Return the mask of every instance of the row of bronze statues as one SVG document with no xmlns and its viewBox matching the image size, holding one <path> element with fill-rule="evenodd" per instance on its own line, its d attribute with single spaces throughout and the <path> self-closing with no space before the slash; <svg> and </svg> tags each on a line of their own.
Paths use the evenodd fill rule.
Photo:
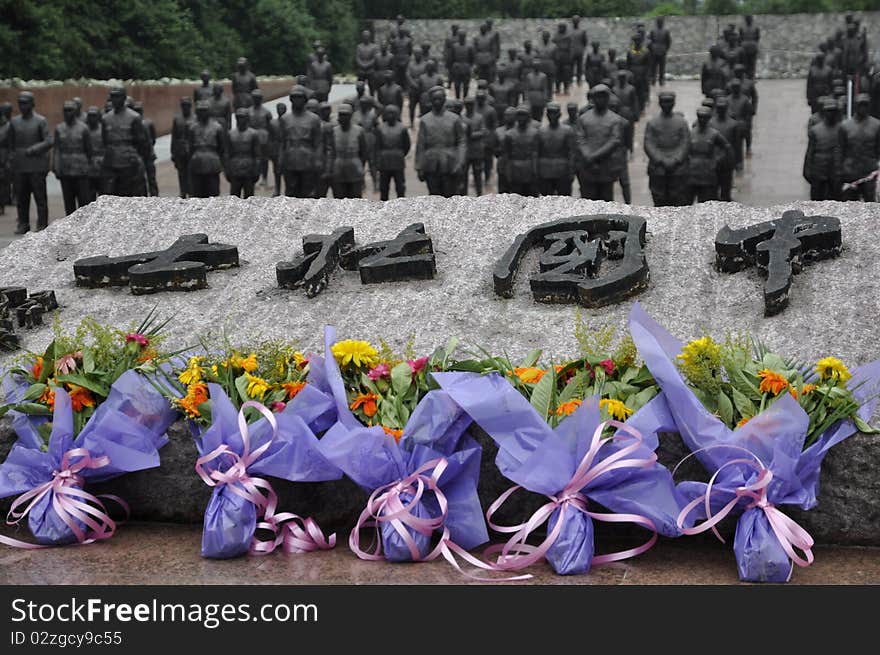
<svg viewBox="0 0 880 655">
<path fill-rule="evenodd" d="M 867 36 L 858 19 L 851 14 L 846 14 L 845 26 L 820 44 L 809 71 L 806 86 L 806 98 L 812 112 L 807 127 L 807 145 L 802 174 L 810 185 L 810 199 L 815 200 L 851 200 L 876 201 L 878 166 L 880 162 L 880 69 L 870 69 Z"/>
</svg>

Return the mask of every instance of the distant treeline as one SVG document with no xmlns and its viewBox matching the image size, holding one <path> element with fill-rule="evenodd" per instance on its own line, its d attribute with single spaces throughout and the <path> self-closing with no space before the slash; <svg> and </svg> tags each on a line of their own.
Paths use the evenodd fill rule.
<svg viewBox="0 0 880 655">
<path fill-rule="evenodd" d="M 357 36 L 367 18 L 392 18 L 400 13 L 409 18 L 557 17 L 578 14 L 585 16 L 631 16 L 750 13 L 789 13 L 880 10 L 880 0 L 399 0 L 95 0 L 0 0 L 0 78 L 17 77 L 26 79 L 107 78 L 157 79 L 162 77 L 193 78 L 206 67 L 217 77 L 230 75 L 237 57 L 247 55 L 256 74 L 291 75 L 303 72 L 313 41 L 320 38 L 337 70 L 350 70 Z"/>
</svg>

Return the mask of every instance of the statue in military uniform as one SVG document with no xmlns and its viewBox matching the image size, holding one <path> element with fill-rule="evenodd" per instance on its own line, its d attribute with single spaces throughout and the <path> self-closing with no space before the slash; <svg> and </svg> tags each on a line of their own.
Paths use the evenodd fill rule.
<svg viewBox="0 0 880 655">
<path fill-rule="evenodd" d="M 870 115 L 871 100 L 869 94 L 859 93 L 855 100 L 855 111 L 853 117 L 843 122 L 840 128 L 840 155 L 843 170 L 842 181 L 852 185 L 843 194 L 844 200 L 862 200 L 866 202 L 876 202 L 876 178 L 871 175 L 877 173 L 880 157 L 880 121 Z"/>
<path fill-rule="evenodd" d="M 309 198 L 314 194 L 318 176 L 326 164 L 324 153 L 324 143 L 320 118 L 305 109 L 306 99 L 306 89 L 300 85 L 295 85 L 290 92 L 291 111 L 287 112 L 281 120 L 281 159 L 286 195 L 290 197 Z"/>
<path fill-rule="evenodd" d="M 389 198 L 391 181 L 394 181 L 395 189 L 398 199 L 406 196 L 405 179 L 405 157 L 409 153 L 411 146 L 409 131 L 399 119 L 399 109 L 392 104 L 384 108 L 383 117 L 383 122 L 375 128 L 375 143 L 374 141 L 376 167 L 379 172 L 380 180 L 380 199 L 386 202 Z"/>
<path fill-rule="evenodd" d="M 363 194 L 364 180 L 364 166 L 369 156 L 369 150 L 363 128 L 352 122 L 353 111 L 350 105 L 343 103 L 337 109 L 337 125 L 333 127 L 333 147 L 330 166 L 331 176 L 331 184 L 334 198 L 361 198 Z"/>
<path fill-rule="evenodd" d="M 189 155 L 187 137 L 188 127 L 194 119 L 192 98 L 186 96 L 181 98 L 180 103 L 181 111 L 173 117 L 171 136 L 171 158 L 177 172 L 180 198 L 186 198 L 189 194 L 189 180 L 188 175 Z"/>
<path fill-rule="evenodd" d="M 613 185 L 620 175 L 620 170 L 615 164 L 617 151 L 625 142 L 620 118 L 609 111 L 610 90 L 605 84 L 599 84 L 591 89 L 593 107 L 579 116 L 576 133 L 577 150 L 575 160 L 576 170 L 582 197 L 593 200 L 613 201 Z"/>
<path fill-rule="evenodd" d="M 250 107 L 252 103 L 252 99 L 251 92 L 258 87 L 256 77 L 250 70 L 248 60 L 241 56 L 237 61 L 236 65 L 237 69 L 232 78 L 232 87 L 234 108 L 245 107 Z M 229 122 L 227 121 L 226 127 L 229 128 Z"/>
<path fill-rule="evenodd" d="M 203 198 L 219 196 L 220 174 L 223 168 L 223 161 L 226 156 L 226 137 L 224 128 L 210 116 L 210 104 L 206 101 L 199 101 L 196 105 L 196 120 L 188 126 L 187 138 L 190 157 L 189 164 L 190 189 L 192 197 Z"/>
<path fill-rule="evenodd" d="M 426 181 L 430 195 L 455 196 L 457 181 L 465 163 L 467 140 L 459 117 L 445 108 L 446 102 L 445 93 L 442 87 L 436 86 L 429 91 L 433 111 L 422 117 L 418 132 L 415 157 L 415 166 L 419 179 Z"/>
<path fill-rule="evenodd" d="M 549 124 L 538 129 L 537 149 L 537 174 L 540 193 L 544 195 L 555 195 L 570 196 L 572 191 L 575 149 L 574 131 L 568 126 L 560 123 L 561 115 L 561 108 L 555 101 L 547 105 L 546 112 Z"/>
<path fill-rule="evenodd" d="M 539 192 L 537 176 L 538 132 L 531 120 L 529 108 L 521 104 L 516 110 L 516 122 L 514 127 L 505 133 L 503 149 L 505 163 L 507 170 L 507 181 L 510 193 L 517 193 L 524 196 L 537 196 Z"/>
<path fill-rule="evenodd" d="M 688 156 L 687 180 L 690 200 L 695 199 L 699 203 L 718 199 L 717 163 L 722 157 L 730 157 L 730 145 L 719 132 L 709 125 L 713 114 L 710 108 L 702 106 L 697 109 L 697 124 L 691 131 Z"/>
<path fill-rule="evenodd" d="M 259 175 L 259 168 L 263 150 L 263 145 L 258 131 L 250 126 L 251 114 L 247 108 L 241 107 L 235 111 L 236 127 L 230 130 L 228 134 L 228 153 L 224 168 L 226 176 L 230 184 L 230 195 L 244 198 L 248 198 L 254 195 L 255 183 Z"/>
<path fill-rule="evenodd" d="M 141 116 L 136 112 L 126 106 L 126 94 L 123 87 L 115 87 L 109 92 L 113 109 L 103 115 L 103 131 L 105 152 L 103 165 L 105 173 L 106 193 L 110 195 L 127 196 L 146 196 L 145 160 L 149 155 L 149 141 Z"/>
<path fill-rule="evenodd" d="M 71 101 L 65 101 L 63 105 L 64 121 L 56 127 L 54 137 L 54 174 L 61 184 L 66 216 L 71 214 L 91 201 L 91 193 L 88 174 L 92 155 L 89 128 L 79 120 L 76 104 Z"/>
<path fill-rule="evenodd" d="M 681 114 L 673 112 L 675 101 L 675 94 L 668 91 L 661 91 L 658 97 L 661 112 L 649 120 L 645 128 L 644 149 L 649 159 L 648 172 L 650 189 L 655 206 L 672 206 L 690 204 L 687 181 L 688 169 L 687 165 L 690 146 L 690 130 L 686 121 Z"/>
</svg>

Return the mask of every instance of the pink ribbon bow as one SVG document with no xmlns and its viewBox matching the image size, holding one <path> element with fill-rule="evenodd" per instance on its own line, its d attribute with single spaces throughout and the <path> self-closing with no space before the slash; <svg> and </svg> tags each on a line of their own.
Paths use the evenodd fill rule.
<svg viewBox="0 0 880 655">
<path fill-rule="evenodd" d="M 229 490 L 255 505 L 259 513 L 256 528 L 272 532 L 272 538 L 263 541 L 254 534 L 248 552 L 257 555 L 271 554 L 279 545 L 285 553 L 300 553 L 332 549 L 336 543 L 335 532 L 328 539 L 313 518 L 304 518 L 290 512 L 276 513 L 278 498 L 273 488 L 267 480 L 249 475 L 247 469 L 267 451 L 277 435 L 278 427 L 275 417 L 263 404 L 253 401 L 245 401 L 238 414 L 238 424 L 243 444 L 243 452 L 240 456 L 226 444 L 222 444 L 209 453 L 197 459 L 194 469 L 209 487 L 227 485 Z M 272 437 L 251 453 L 250 435 L 244 412 L 247 407 L 253 407 L 265 417 L 272 429 Z M 216 468 L 206 472 L 204 465 L 223 456 L 229 457 L 233 463 L 224 472 Z"/>
<path fill-rule="evenodd" d="M 452 541 L 449 529 L 445 524 L 448 516 L 448 501 L 439 486 L 439 481 L 449 462 L 441 457 L 424 463 L 415 471 L 403 479 L 382 486 L 373 491 L 349 538 L 349 547 L 360 559 L 374 561 L 383 560 L 380 527 L 381 523 L 390 523 L 403 540 L 414 562 L 432 561 L 441 555 L 461 573 L 476 580 L 497 582 L 529 579 L 529 575 L 498 579 L 481 577 L 462 569 L 456 560 L 455 554 L 479 569 L 490 571 L 501 571 L 493 564 L 484 562 L 473 556 Z M 411 513 L 427 491 L 433 493 L 440 510 L 439 516 L 424 518 Z M 418 546 L 407 528 L 411 528 L 416 533 L 429 537 L 437 530 L 442 530 L 439 542 L 429 553 L 422 557 L 419 552 Z M 360 531 L 367 528 L 374 528 L 376 532 L 375 547 L 369 553 L 360 547 Z M 408 496 L 412 499 L 405 503 L 401 496 Z"/>
<path fill-rule="evenodd" d="M 491 505 L 486 514 L 488 524 L 497 532 L 514 534 L 506 544 L 488 547 L 486 555 L 500 552 L 496 565 L 505 570 L 519 570 L 542 560 L 555 542 L 561 531 L 567 511 L 579 511 L 598 521 L 617 523 L 634 523 L 644 526 L 653 533 L 649 540 L 639 547 L 604 555 L 595 556 L 591 562 L 596 566 L 633 557 L 648 551 L 657 541 L 657 527 L 650 518 L 635 514 L 609 513 L 598 513 L 587 510 L 588 498 L 581 492 L 587 484 L 612 471 L 623 468 L 650 468 L 657 460 L 655 452 L 646 458 L 626 458 L 641 447 L 643 439 L 640 432 L 618 421 L 610 420 L 601 423 L 595 430 L 589 450 L 584 456 L 571 479 L 559 494 L 547 497 L 551 500 L 538 509 L 528 521 L 514 526 L 499 526 L 491 522 L 492 516 L 510 496 L 523 487 L 515 485 L 506 491 Z M 598 462 L 593 462 L 603 443 L 602 434 L 606 426 L 616 427 L 619 431 L 611 438 L 619 441 L 629 436 L 634 442 Z M 540 545 L 532 546 L 526 542 L 532 532 L 544 524 L 558 508 L 560 512 L 554 527 Z"/>
<path fill-rule="evenodd" d="M 125 501 L 114 495 L 95 496 L 83 490 L 84 479 L 79 473 L 86 469 L 96 469 L 109 465 L 110 459 L 106 456 L 93 458 L 88 450 L 83 448 L 73 448 L 63 455 L 60 470 L 54 470 L 52 479 L 19 496 L 11 505 L 7 518 L 7 525 L 15 525 L 25 518 L 37 503 L 48 494 L 52 492 L 52 507 L 56 513 L 75 535 L 78 544 L 83 545 L 110 538 L 114 535 L 118 524 L 110 518 L 101 498 L 112 500 L 120 505 L 128 516 L 129 508 Z M 0 543 L 23 549 L 37 549 L 51 547 L 51 545 L 29 543 L 0 535 Z M 76 520 L 87 525 L 90 531 L 84 533 Z"/>
<path fill-rule="evenodd" d="M 761 461 L 758 457 L 746 449 L 741 449 L 749 453 L 753 459 L 744 458 L 732 460 L 719 467 L 708 483 L 705 494 L 695 499 L 683 508 L 677 519 L 677 524 L 683 534 L 690 535 L 698 534 L 710 529 L 722 543 L 726 543 L 715 526 L 729 514 L 742 498 L 751 498 L 752 502 L 745 509 L 759 508 L 763 510 L 773 531 L 789 558 L 797 565 L 803 567 L 809 566 L 814 560 L 812 549 L 814 541 L 807 531 L 768 501 L 767 489 L 773 477 L 772 473 Z M 724 468 L 737 464 L 745 464 L 755 469 L 759 475 L 754 483 L 736 488 L 734 498 L 715 514 L 711 513 L 710 498 L 713 486 L 719 474 Z M 697 526 L 690 528 L 683 528 L 684 520 L 700 503 L 704 503 L 707 520 Z M 799 549 L 804 553 L 804 557 L 799 556 L 795 549 Z M 735 446 L 723 446 L 731 448 L 739 448 Z"/>
</svg>

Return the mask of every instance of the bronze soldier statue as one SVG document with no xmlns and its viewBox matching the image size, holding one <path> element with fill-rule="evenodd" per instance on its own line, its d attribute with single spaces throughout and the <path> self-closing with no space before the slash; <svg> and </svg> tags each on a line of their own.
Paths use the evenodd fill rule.
<svg viewBox="0 0 880 655">
<path fill-rule="evenodd" d="M 20 114 L 11 119 L 7 139 L 12 156 L 11 167 L 15 192 L 17 200 L 18 220 L 15 234 L 24 234 L 30 230 L 30 202 L 33 195 L 37 210 L 37 230 L 45 229 L 48 225 L 48 210 L 46 184 L 46 179 L 49 169 L 49 152 L 52 147 L 52 139 L 46 119 L 34 111 L 34 97 L 31 92 L 26 91 L 19 93 L 18 102 Z"/>
<path fill-rule="evenodd" d="M 479 27 L 479 34 L 474 38 L 473 42 L 474 60 L 477 78 L 486 80 L 490 82 L 494 80 L 496 64 L 495 40 L 494 36 L 489 34 L 489 26 L 485 23 Z"/>
<path fill-rule="evenodd" d="M 743 63 L 745 67 L 746 75 L 751 79 L 755 79 L 756 63 L 759 49 L 760 31 L 754 23 L 753 15 L 745 15 L 745 25 L 739 29 L 740 38 L 742 45 Z"/>
<path fill-rule="evenodd" d="M 435 61 L 428 60 L 425 67 L 425 72 L 420 76 L 418 85 L 420 93 L 419 100 L 419 115 L 420 117 L 431 111 L 431 103 L 429 94 L 429 90 L 436 86 L 444 86 L 443 78 L 437 70 Z"/>
<path fill-rule="evenodd" d="M 445 109 L 446 100 L 443 88 L 438 86 L 429 91 L 433 111 L 422 117 L 418 133 L 415 158 L 415 165 L 419 179 L 426 182 L 430 195 L 455 196 L 458 175 L 464 167 L 467 142 L 459 117 Z"/>
<path fill-rule="evenodd" d="M 453 47 L 458 41 L 458 35 L 459 27 L 456 23 L 451 25 L 450 33 L 444 40 L 444 48 L 443 52 L 445 69 L 448 76 L 448 88 L 452 89 L 452 70 L 454 61 L 453 56 Z"/>
<path fill-rule="evenodd" d="M 193 90 L 193 96 L 192 101 L 197 102 L 200 100 L 211 100 L 213 92 L 212 87 L 210 83 L 211 77 L 210 71 L 206 69 L 201 72 L 200 78 L 202 83 L 201 86 L 197 87 Z"/>
<path fill-rule="evenodd" d="M 701 89 L 704 96 L 710 96 L 714 89 L 725 89 L 728 81 L 727 69 L 724 61 L 721 57 L 721 49 L 716 45 L 712 45 L 709 50 L 710 59 L 703 64 L 701 72 Z"/>
<path fill-rule="evenodd" d="M 487 128 L 484 115 L 475 111 L 475 100 L 472 96 L 464 99 L 465 112 L 463 117 L 465 124 L 467 137 L 466 162 L 462 177 L 462 195 L 467 195 L 469 173 L 472 171 L 475 192 L 475 196 L 481 196 L 483 192 L 483 170 L 485 154 L 485 139 Z"/>
<path fill-rule="evenodd" d="M 271 111 L 264 106 L 263 92 L 259 89 L 255 89 L 252 93 L 252 106 L 248 108 L 249 118 L 247 123 L 250 129 L 255 130 L 259 138 L 260 146 L 258 158 L 259 175 L 263 189 L 267 187 L 269 149 L 269 131 L 272 118 Z"/>
<path fill-rule="evenodd" d="M 359 111 L 353 114 L 353 122 L 359 125 L 363 128 L 368 148 L 368 162 L 372 186 L 372 190 L 374 193 L 378 191 L 379 175 L 374 156 L 375 129 L 379 122 L 379 108 L 375 107 L 374 101 L 372 97 L 364 97 Z"/>
<path fill-rule="evenodd" d="M 407 82 L 406 77 L 407 67 L 413 52 L 413 42 L 406 28 L 401 28 L 395 38 L 391 40 L 390 49 L 391 49 L 394 80 L 399 87 L 405 88 Z"/>
<path fill-rule="evenodd" d="M 565 120 L 565 124 L 574 130 L 576 129 L 578 119 L 580 115 L 579 107 L 577 103 L 573 101 L 566 103 L 566 110 L 568 118 Z"/>
<path fill-rule="evenodd" d="M 850 185 L 843 194 L 844 200 L 862 200 L 866 202 L 876 202 L 876 176 L 880 159 L 880 120 L 870 116 L 870 95 L 862 93 L 856 96 L 854 116 L 843 122 L 840 128 L 840 154 L 843 170 L 842 181 Z"/>
<path fill-rule="evenodd" d="M 609 110 L 617 117 L 624 135 L 624 140 L 615 150 L 612 156 L 613 168 L 620 170 L 618 180 L 621 188 L 624 204 L 631 204 L 631 188 L 628 165 L 628 146 L 626 140 L 626 134 L 630 127 L 630 123 L 623 115 L 620 100 L 613 92 L 609 98 Z"/>
<path fill-rule="evenodd" d="M 343 103 L 337 109 L 337 119 L 338 123 L 333 129 L 333 144 L 331 172 L 331 184 L 334 198 L 361 198 L 363 194 L 364 180 L 364 166 L 369 156 L 368 147 L 363 128 L 352 122 L 352 108 L 348 105 Z"/>
<path fill-rule="evenodd" d="M 617 113 L 627 121 L 626 129 L 624 135 L 626 149 L 629 153 L 633 152 L 635 124 L 639 116 L 639 111 L 638 98 L 634 87 L 629 83 L 630 73 L 625 69 L 617 70 L 616 82 L 612 89 L 613 94 L 617 97 L 620 103 Z"/>
<path fill-rule="evenodd" d="M 841 188 L 842 163 L 841 152 L 841 130 L 838 122 L 839 106 L 836 100 L 829 98 L 823 102 L 823 120 L 808 129 L 808 142 L 804 164 L 803 176 L 810 184 L 810 200 L 838 200 L 842 197 Z"/>
<path fill-rule="evenodd" d="M 393 180 L 397 197 L 402 198 L 406 196 L 405 183 L 405 158 L 411 147 L 409 132 L 399 119 L 399 109 L 393 105 L 389 105 L 383 111 L 383 121 L 375 130 L 375 159 L 380 178 L 380 199 L 386 202 L 389 198 L 391 181 Z"/>
<path fill-rule="evenodd" d="M 410 120 L 410 126 L 414 127 L 414 122 L 421 93 L 419 84 L 419 80 L 426 70 L 427 63 L 422 50 L 416 50 L 413 54 L 413 58 L 409 63 L 406 70 L 406 75 L 408 103 L 408 108 Z"/>
<path fill-rule="evenodd" d="M 546 74 L 536 66 L 535 68 L 528 73 L 524 81 L 524 98 L 529 107 L 532 119 L 539 122 L 542 120 L 547 100 L 550 87 L 550 83 Z M 539 63 L 540 59 L 536 57 L 533 61 Z"/>
<path fill-rule="evenodd" d="M 497 79 L 489 85 L 488 91 L 494 102 L 494 107 L 497 115 L 502 116 L 507 108 L 515 105 L 517 99 L 515 84 L 510 78 L 508 74 L 508 68 L 504 67 L 499 67 L 497 74 Z"/>
<path fill-rule="evenodd" d="M 465 158 L 461 166 L 453 176 L 452 186 L 455 190 L 453 195 L 466 195 L 467 187 L 467 123 L 463 115 L 464 105 L 462 99 L 450 98 L 446 102 L 447 110 L 457 117 L 461 130 L 465 140 Z"/>
<path fill-rule="evenodd" d="M 695 198 L 697 203 L 718 199 L 717 165 L 721 159 L 731 157 L 730 145 L 719 132 L 710 126 L 710 121 L 713 113 L 710 108 L 702 106 L 697 109 L 697 124 L 691 131 L 689 144 L 687 178 L 690 200 L 689 205 Z"/>
<path fill-rule="evenodd" d="M 325 165 L 324 144 L 320 118 L 305 110 L 306 98 L 306 89 L 300 85 L 295 85 L 291 90 L 289 96 L 292 109 L 281 118 L 281 156 L 285 190 L 286 195 L 290 197 L 309 198 L 314 194 L 318 175 Z"/>
<path fill-rule="evenodd" d="M 377 112 L 381 113 L 384 108 L 389 105 L 394 105 L 402 112 L 404 90 L 395 80 L 392 71 L 385 71 L 384 74 L 383 84 L 379 87 L 376 95 L 377 105 L 378 103 Z"/>
<path fill-rule="evenodd" d="M 91 201 L 91 194 L 88 175 L 92 155 L 89 128 L 79 120 L 75 102 L 65 101 L 63 105 L 64 121 L 56 127 L 54 137 L 54 174 L 61 184 L 66 216 L 72 214 L 79 207 L 83 207 Z"/>
<path fill-rule="evenodd" d="M 388 51 L 389 45 L 385 40 L 379 45 L 379 52 L 375 58 L 376 65 L 374 69 L 373 82 L 371 86 L 371 93 L 375 94 L 384 81 L 386 71 L 392 71 L 392 76 L 394 64 L 393 61 L 393 55 Z"/>
<path fill-rule="evenodd" d="M 211 99 L 209 105 L 209 114 L 213 120 L 219 123 L 224 130 L 228 130 L 231 126 L 232 104 L 229 99 L 224 93 L 223 85 L 219 83 L 215 83 L 213 87 Z M 241 106 L 248 107 L 253 103 L 249 96 L 248 103 L 239 105 Z"/>
<path fill-rule="evenodd" d="M 248 198 L 254 195 L 255 184 L 260 172 L 259 168 L 263 150 L 263 145 L 258 131 L 250 127 L 251 114 L 247 108 L 241 107 L 235 111 L 236 127 L 230 130 L 228 134 L 228 155 L 224 167 L 226 177 L 230 184 L 230 195 L 244 198 Z"/>
<path fill-rule="evenodd" d="M 573 54 L 573 42 L 572 35 L 568 33 L 567 24 L 562 22 L 557 25 L 557 32 L 554 38 L 556 53 L 555 89 L 557 93 L 563 93 L 568 94 L 570 88 L 572 76 Z"/>
<path fill-rule="evenodd" d="M 155 146 L 157 135 L 153 121 L 144 115 L 144 106 L 142 102 L 135 102 L 133 108 L 142 118 L 144 128 L 147 134 L 148 152 L 144 162 L 148 195 L 154 197 L 159 196 L 156 174 L 155 160 L 156 162 Z"/>
<path fill-rule="evenodd" d="M 738 123 L 738 132 L 736 142 L 730 145 L 734 148 L 735 162 L 735 170 L 739 172 L 743 171 L 743 145 L 747 134 L 751 134 L 754 111 L 749 98 L 742 93 L 740 79 L 734 78 L 730 83 L 730 94 L 728 98 L 728 111 L 730 115 Z"/>
<path fill-rule="evenodd" d="M 114 87 L 109 94 L 113 108 L 102 117 L 105 154 L 103 161 L 107 194 L 122 196 L 146 196 L 145 161 L 149 154 L 148 137 L 140 115 L 126 106 L 126 94 L 123 87 Z"/>
<path fill-rule="evenodd" d="M 555 101 L 547 105 L 546 112 L 549 124 L 541 127 L 538 132 L 537 147 L 537 173 L 541 195 L 553 195 L 570 196 L 572 191 L 575 148 L 574 131 L 568 126 L 560 123 L 561 108 Z"/>
<path fill-rule="evenodd" d="M 624 58 L 617 58 L 616 48 L 609 48 L 607 52 L 607 57 L 603 66 L 603 79 L 608 79 L 612 81 L 616 80 L 618 70 L 627 70 L 626 59 Z M 632 75 L 630 72 L 630 82 L 632 85 Z"/>
<path fill-rule="evenodd" d="M 323 48 L 319 48 L 316 52 L 316 60 L 309 64 L 307 73 L 310 81 L 310 87 L 314 92 L 314 96 L 320 103 L 327 100 L 333 84 L 333 68 L 331 63 L 326 60 L 326 53 Z"/>
<path fill-rule="evenodd" d="M 581 17 L 575 14 L 572 18 L 572 28 L 570 31 L 572 46 L 572 54 L 575 78 L 578 86 L 582 86 L 582 80 L 584 76 L 584 57 L 588 42 L 588 36 L 586 30 L 580 27 Z"/>
<path fill-rule="evenodd" d="M 250 70 L 248 60 L 241 56 L 237 61 L 236 65 L 237 69 L 232 78 L 232 91 L 234 100 L 233 104 L 235 109 L 242 107 L 250 107 L 252 103 L 252 99 L 251 92 L 258 87 L 256 77 Z M 230 127 L 229 117 L 227 117 L 226 128 Z"/>
<path fill-rule="evenodd" d="M 333 130 L 336 124 L 332 119 L 332 107 L 329 102 L 319 103 L 318 114 L 321 121 L 323 150 L 325 165 L 319 173 L 314 195 L 315 198 L 325 198 L 330 189 L 332 160 L 334 145 L 334 137 Z"/>
<path fill-rule="evenodd" d="M 546 100 L 548 102 L 553 99 L 553 91 L 556 85 L 556 62 L 557 50 L 556 46 L 551 40 L 549 31 L 544 30 L 541 35 L 541 40 L 535 50 L 534 56 L 536 68 L 542 71 L 547 76 L 548 82 L 548 88 Z"/>
<path fill-rule="evenodd" d="M 457 99 L 465 96 L 469 94 L 470 82 L 475 56 L 472 46 L 467 44 L 466 39 L 466 32 L 459 30 L 457 34 L 459 40 L 452 47 L 452 67 L 451 76 L 455 91 L 455 96 Z"/>
<path fill-rule="evenodd" d="M 690 131 L 686 120 L 678 113 L 674 113 L 675 93 L 662 90 L 657 98 L 662 112 L 653 117 L 645 126 L 644 149 L 649 159 L 648 171 L 649 185 L 655 206 L 671 206 L 689 204 L 687 196 L 687 159 L 690 146 Z"/>
<path fill-rule="evenodd" d="M 483 116 L 484 128 L 484 145 L 483 176 L 484 182 L 488 182 L 491 176 L 494 156 L 494 141 L 495 129 L 498 124 L 498 113 L 497 109 L 490 101 L 490 97 L 487 89 L 478 88 L 475 97 L 475 111 Z"/>
<path fill-rule="evenodd" d="M 181 112 L 175 115 L 172 122 L 171 141 L 171 158 L 177 172 L 180 197 L 185 199 L 189 194 L 189 180 L 188 176 L 189 156 L 187 136 L 189 126 L 194 119 L 192 98 L 185 96 L 180 99 Z"/>
<path fill-rule="evenodd" d="M 623 130 L 619 117 L 609 111 L 610 90 L 605 84 L 598 84 L 591 89 L 592 108 L 579 116 L 576 134 L 577 151 L 575 161 L 576 170 L 582 197 L 593 200 L 613 201 L 613 185 L 620 175 L 620 170 L 615 167 L 615 150 L 623 145 Z"/>
<path fill-rule="evenodd" d="M 12 182 L 11 165 L 11 153 L 9 137 L 11 116 L 12 108 L 11 103 L 5 102 L 0 103 L 0 215 L 4 215 L 6 206 L 11 204 L 12 200 L 11 188 Z"/>
<path fill-rule="evenodd" d="M 735 143 L 739 136 L 739 126 L 737 121 L 730 116 L 728 112 L 729 104 L 727 96 L 721 95 L 715 102 L 715 112 L 709 123 L 712 128 L 719 132 L 728 144 Z M 733 173 L 736 164 L 735 153 L 731 145 L 718 161 L 717 170 L 718 189 L 717 199 L 721 201 L 731 201 L 731 196 Z"/>
<path fill-rule="evenodd" d="M 274 184 L 273 189 L 273 197 L 281 195 L 282 190 L 281 151 L 281 120 L 287 110 L 287 106 L 282 102 L 276 103 L 276 117 L 271 120 L 269 124 L 269 158 L 272 163 Z"/>
<path fill-rule="evenodd" d="M 210 104 L 206 101 L 199 101 L 196 105 L 196 120 L 188 126 L 187 138 L 190 156 L 189 165 L 190 188 L 192 197 L 203 198 L 219 196 L 220 191 L 219 186 L 222 163 L 226 155 L 226 137 L 223 127 L 210 116 Z"/>
<path fill-rule="evenodd" d="M 103 175 L 104 146 L 102 118 L 101 110 L 93 106 L 87 109 L 86 120 L 92 154 L 88 171 L 90 202 L 98 196 L 104 193 L 105 183 Z M 192 101 L 187 95 L 187 100 Z"/>
<path fill-rule="evenodd" d="M 516 48 L 508 48 L 508 60 L 503 63 L 503 67 L 506 73 L 506 77 L 510 82 L 513 88 L 513 94 L 509 102 L 509 106 L 516 108 L 524 91 L 523 82 L 524 78 L 523 63 Z"/>
<path fill-rule="evenodd" d="M 806 94 L 807 101 L 810 106 L 813 113 L 817 113 L 821 112 L 821 107 L 819 102 L 819 98 L 830 95 L 833 76 L 833 70 L 826 64 L 824 53 L 818 53 L 814 58 L 807 77 Z"/>
<path fill-rule="evenodd" d="M 636 90 L 640 108 L 639 113 L 643 113 L 649 101 L 650 95 L 651 51 L 643 44 L 644 39 L 642 33 L 637 31 L 633 36 L 627 55 L 627 68 L 633 73 L 633 84 Z"/>
<path fill-rule="evenodd" d="M 514 128 L 516 121 L 516 107 L 508 106 L 504 111 L 502 115 L 502 124 L 496 128 L 494 141 L 495 153 L 497 160 L 498 175 L 497 190 L 498 193 L 510 193 L 510 186 L 508 178 L 509 174 L 509 167 L 504 150 L 506 133 L 510 130 Z"/>
<path fill-rule="evenodd" d="M 514 127 L 505 132 L 503 149 L 505 162 L 507 169 L 507 182 L 509 186 L 509 192 L 525 196 L 537 196 L 539 192 L 537 176 L 538 132 L 530 117 L 530 110 L 524 105 L 520 105 L 516 110 L 516 121 Z"/>
<path fill-rule="evenodd" d="M 656 18 L 655 27 L 649 32 L 649 49 L 651 53 L 651 85 L 658 84 L 662 87 L 665 83 L 666 60 L 668 52 L 671 47 L 671 36 L 669 30 L 665 26 L 665 22 L 664 17 L 660 16 Z"/>
<path fill-rule="evenodd" d="M 373 41 L 369 31 L 365 30 L 361 32 L 361 42 L 357 45 L 355 53 L 355 68 L 358 81 L 369 85 L 371 94 L 375 93 L 373 86 L 376 63 L 376 58 L 378 54 L 379 48 Z"/>
</svg>

